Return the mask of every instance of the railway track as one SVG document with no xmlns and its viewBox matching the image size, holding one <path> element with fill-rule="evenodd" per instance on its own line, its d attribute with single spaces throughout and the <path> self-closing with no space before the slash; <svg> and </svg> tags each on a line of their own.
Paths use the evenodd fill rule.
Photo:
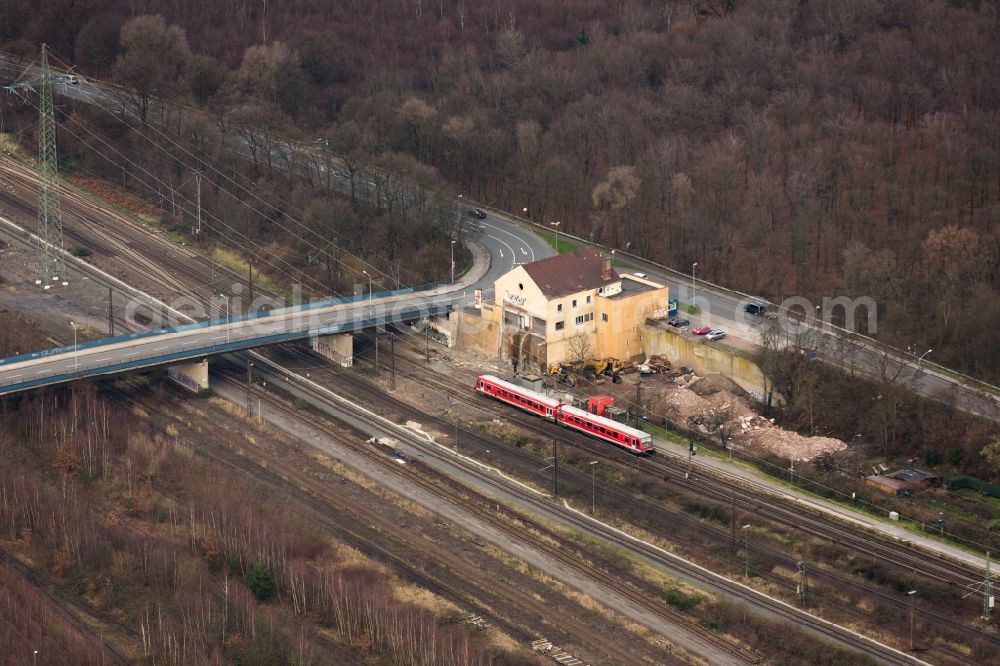
<svg viewBox="0 0 1000 666">
<path fill-rule="evenodd" d="M 869 532 L 860 533 L 855 529 L 830 521 L 829 517 L 799 505 L 792 509 L 776 499 L 767 490 L 750 487 L 745 480 L 726 477 L 699 468 L 695 479 L 685 478 L 689 468 L 685 457 L 660 449 L 655 457 L 638 458 L 611 445 L 597 445 L 593 440 L 543 422 L 539 419 L 523 414 L 512 407 L 484 399 L 473 391 L 471 386 L 457 386 L 428 375 L 419 363 L 399 355 L 396 360 L 411 367 L 414 371 L 396 370 L 397 374 L 431 387 L 455 400 L 475 407 L 549 438 L 557 435 L 584 448 L 590 453 L 613 459 L 651 476 L 661 479 L 669 477 L 670 483 L 729 505 L 736 498 L 737 508 L 753 512 L 812 536 L 848 547 L 858 553 L 879 559 L 908 571 L 915 571 L 931 579 L 969 591 L 982 582 L 982 575 L 959 563 L 917 549 L 904 543 L 882 539 L 877 534 Z M 415 353 L 424 351 L 412 348 Z"/>
<path fill-rule="evenodd" d="M 168 252 L 168 254 L 163 256 L 165 256 L 164 260 L 175 266 L 178 266 L 178 264 L 183 264 L 183 262 L 180 262 L 178 258 L 174 257 L 170 257 Z M 193 272 L 190 276 L 203 280 L 203 276 L 202 278 L 196 277 Z M 602 451 L 600 455 L 607 455 L 608 451 Z M 504 417 L 509 419 L 509 414 L 505 414 Z M 551 436 L 552 433 L 546 433 L 546 436 Z"/>
<path fill-rule="evenodd" d="M 427 373 L 409 374 L 398 369 L 397 373 L 419 382 L 437 393 L 446 392 L 461 401 L 533 430 L 548 439 L 556 437 L 565 442 L 572 441 L 574 445 L 592 455 L 607 457 L 618 450 L 613 447 L 597 443 L 590 439 L 540 421 L 499 403 L 487 401 L 467 387 L 466 392 L 456 391 L 450 384 L 427 377 Z M 673 512 L 626 491 L 606 487 L 602 490 L 624 503 L 639 504 L 649 511 L 664 514 L 663 519 L 672 524 L 681 524 L 718 542 L 731 544 L 732 536 L 729 531 L 715 527 L 684 512 Z M 810 568 L 810 580 L 826 583 L 841 590 L 854 592 L 903 612 L 909 612 L 909 603 L 903 597 L 876 589 L 826 570 Z M 323 370 L 316 370 L 318 376 L 328 376 L 349 389 L 352 395 L 389 405 L 395 410 L 418 411 L 409 404 L 385 395 L 353 374 L 330 366 Z M 938 612 L 931 607 L 921 606 L 916 612 L 929 626 L 946 629 L 1000 647 L 1000 636 L 964 623 L 950 615 Z M 759 544 L 753 544 L 749 549 L 755 558 L 781 565 L 793 570 L 799 565 L 797 559 Z M 716 483 L 715 478 L 709 483 L 684 478 L 685 465 L 668 468 L 683 482 L 682 487 L 702 495 Z M 756 497 L 744 497 L 738 506 L 761 517 L 772 518 L 765 504 L 758 506 Z M 525 455 L 518 448 L 490 438 L 485 445 L 512 458 Z M 624 463 L 639 469 L 650 460 L 621 453 Z M 734 497 L 730 492 L 711 496 L 729 505 Z M 455 425 L 432 416 L 444 433 Z M 463 428 L 462 432 L 467 439 L 482 438 L 481 434 Z M 794 590 L 795 586 L 780 578 L 773 578 L 774 583 Z M 835 543 L 836 539 L 819 530 L 816 534 Z M 588 486 L 590 479 L 576 478 L 577 485 Z M 859 615 L 855 609 L 845 605 L 844 609 L 848 614 Z M 295 349 L 300 358 L 307 359 L 310 354 Z M 429 415 L 421 412 L 422 416 L 413 415 L 425 422 Z M 564 471 L 560 474 L 565 478 L 574 472 Z M 785 525 L 796 526 L 785 517 Z M 422 369 L 421 361 L 413 364 Z M 781 523 L 782 513 L 775 516 Z"/>
<path fill-rule="evenodd" d="M 140 639 L 134 630 L 105 614 L 91 607 L 75 597 L 62 592 L 32 568 L 18 561 L 4 550 L 0 550 L 0 564 L 15 572 L 30 583 L 36 590 L 46 598 L 56 614 L 74 628 L 80 635 L 91 643 L 101 655 L 102 663 L 106 654 L 116 664 L 130 664 L 134 661 L 113 643 L 108 641 L 89 624 L 81 619 L 81 615 L 91 618 L 95 623 L 111 628 L 123 634 L 137 644 Z"/>
<path fill-rule="evenodd" d="M 678 623 L 707 642 L 745 663 L 761 663 L 761 655 L 729 640 L 695 622 L 690 617 L 654 600 L 650 590 L 642 591 L 636 588 L 649 586 L 637 578 L 628 576 L 628 583 L 585 561 L 579 554 L 551 545 L 566 539 L 539 523 L 521 514 L 511 514 L 507 508 L 503 508 L 503 514 L 483 508 L 491 503 L 489 499 L 466 486 L 461 486 L 451 481 L 445 486 L 405 468 L 401 469 L 386 456 L 377 455 L 372 457 L 397 474 L 402 473 L 412 482 L 443 499 L 458 504 L 484 522 L 516 539 L 530 543 L 533 548 L 543 552 L 567 567 L 576 570 L 601 583 L 645 609 L 673 623 Z M 357 442 L 344 438 L 342 434 L 317 418 L 305 414 L 269 393 L 256 392 L 259 398 L 284 414 L 304 422 L 334 438 L 341 443 L 371 454 L 371 449 L 359 448 Z M 494 476 L 484 473 L 480 466 L 459 460 L 450 462 L 461 468 L 462 472 L 493 488 L 510 494 L 541 509 L 550 508 L 538 502 L 538 496 L 515 485 L 499 484 Z M 407 438 L 407 445 L 435 457 L 441 454 L 418 437 Z M 311 400 L 334 405 L 328 397 L 306 385 L 297 385 L 297 390 L 309 393 Z M 384 429 L 384 424 L 363 414 L 353 415 L 373 428 Z M 589 524 L 584 521 L 574 521 L 577 527 L 589 531 Z M 515 528 L 514 521 L 522 526 Z"/>
<path fill-rule="evenodd" d="M 638 541 L 610 527 L 596 523 L 572 509 L 553 503 L 547 498 L 540 498 L 534 494 L 517 491 L 519 500 L 534 507 L 539 511 L 558 515 L 559 519 L 586 533 L 596 534 L 607 540 L 644 557 L 682 576 L 694 579 L 731 597 L 743 600 L 773 616 L 806 628 L 823 637 L 851 647 L 884 663 L 909 664 L 918 662 L 904 653 L 816 617 L 738 583 L 721 578 L 698 566 L 675 557 L 655 546 Z M 350 387 L 352 399 L 385 406 L 397 401 L 370 388 L 368 392 L 353 382 Z M 498 479 L 482 472 L 478 464 L 460 464 L 463 473 L 475 477 L 482 483 L 497 487 Z M 438 456 L 439 452 L 416 438 L 409 438 L 406 443 L 428 455 Z M 310 397 L 319 401 L 325 398 L 314 390 L 309 389 Z M 371 427 L 384 429 L 384 425 L 371 420 Z M 498 488 L 508 493 L 513 492 L 506 484 Z M 382 395 L 384 400 L 371 403 Z M 297 385 L 297 390 L 305 390 L 302 385 Z"/>
<path fill-rule="evenodd" d="M 552 612 L 548 605 L 505 580 L 496 580 L 491 584 L 485 604 L 458 585 L 415 564 L 429 559 L 445 565 L 436 572 L 452 574 L 452 578 L 475 581 L 482 572 L 467 563 L 457 562 L 451 553 L 423 540 L 417 547 L 401 537 L 400 544 L 388 546 L 339 522 L 336 516 L 351 515 L 377 533 L 399 533 L 398 526 L 389 522 L 379 509 L 361 503 L 340 501 L 327 484 L 285 460 L 267 456 L 265 466 L 224 446 L 213 444 L 197 446 L 196 453 L 278 491 L 310 515 L 311 520 L 375 560 L 388 563 L 404 579 L 451 601 L 471 614 L 490 618 L 490 622 L 526 646 L 538 637 L 524 627 L 496 614 L 497 598 L 508 598 L 508 603 L 541 617 L 551 616 Z M 365 445 L 362 433 L 336 426 L 304 413 L 270 393 L 257 393 L 258 397 L 271 408 L 322 433 L 344 446 L 363 453 L 394 475 L 402 475 L 436 496 L 458 504 L 495 524 L 499 525 L 489 511 L 469 504 L 471 496 L 445 478 L 434 482 L 408 468 L 399 466 L 386 455 L 372 455 L 371 445 Z M 591 627 L 560 617 L 559 628 L 581 642 L 591 631 Z M 608 656 L 624 663 L 632 663 L 641 658 L 636 653 L 610 645 L 601 645 Z M 242 391 L 246 386 L 233 372 L 217 372 L 218 379 Z M 121 393 L 121 399 L 155 412 L 158 406 L 147 400 Z M 484 498 L 473 498 L 483 504 Z"/>
</svg>

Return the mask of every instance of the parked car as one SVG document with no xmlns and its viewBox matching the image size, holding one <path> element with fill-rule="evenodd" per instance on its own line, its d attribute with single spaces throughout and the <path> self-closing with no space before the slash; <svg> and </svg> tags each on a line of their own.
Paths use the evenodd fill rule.
<svg viewBox="0 0 1000 666">
<path fill-rule="evenodd" d="M 713 330 L 709 326 L 703 325 L 690 330 L 693 335 L 705 335 L 711 332 Z"/>
<path fill-rule="evenodd" d="M 484 212 L 477 208 L 475 208 L 470 210 L 468 214 L 471 216 L 481 220 L 486 218 L 488 216 Z"/>
<path fill-rule="evenodd" d="M 640 272 L 634 272 L 633 275 L 641 279 L 645 279 L 647 278 L 647 274 Z"/>
<path fill-rule="evenodd" d="M 755 316 L 761 316 L 765 314 L 765 304 L 758 302 L 751 302 L 746 305 L 744 309 L 746 313 Z"/>
<path fill-rule="evenodd" d="M 714 329 L 705 335 L 706 340 L 718 340 L 722 339 L 726 337 L 726 333 L 721 329 Z"/>
<path fill-rule="evenodd" d="M 677 328 L 682 328 L 686 327 L 690 325 L 690 320 L 680 317 L 674 317 L 669 319 L 667 323 L 671 326 Z"/>
</svg>

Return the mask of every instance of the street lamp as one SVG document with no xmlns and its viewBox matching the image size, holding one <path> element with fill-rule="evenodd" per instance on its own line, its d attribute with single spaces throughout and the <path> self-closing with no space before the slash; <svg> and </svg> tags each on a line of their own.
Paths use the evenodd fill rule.
<svg viewBox="0 0 1000 666">
<path fill-rule="evenodd" d="M 77 331 L 78 328 L 75 322 L 71 321 L 70 324 L 73 330 L 74 340 L 73 346 L 74 348 L 74 372 L 78 374 L 78 354 Z"/>
<path fill-rule="evenodd" d="M 925 357 L 933 351 L 933 349 L 928 349 L 928 350 L 918 357 L 917 365 L 918 371 L 920 368 L 921 362 L 923 359 Z"/>
<path fill-rule="evenodd" d="M 745 530 L 748 530 L 751 526 L 751 524 L 747 524 L 742 526 L 741 530 L 744 532 L 745 542 L 745 577 L 748 581 L 749 577 L 749 570 L 748 547 L 748 541 L 749 533 Z"/>
<path fill-rule="evenodd" d="M 456 241 L 451 239 L 451 283 L 454 284 L 455 280 L 455 267 L 454 250 Z"/>
<path fill-rule="evenodd" d="M 550 223 L 551 226 L 555 227 L 556 231 L 557 240 L 556 245 L 556 251 L 558 255 L 560 252 L 560 233 L 559 226 L 561 222 L 559 221 L 555 221 Z"/>
<path fill-rule="evenodd" d="M 362 273 L 368 277 L 369 285 L 369 317 L 373 318 L 372 288 L 372 277 L 366 270 L 362 270 Z"/>
<path fill-rule="evenodd" d="M 910 598 L 910 625 L 909 648 L 911 652 L 914 650 L 914 611 L 916 590 L 911 590 L 906 593 Z"/>
<path fill-rule="evenodd" d="M 595 472 L 595 466 L 599 461 L 595 460 L 588 463 L 591 468 L 592 476 L 592 515 L 596 514 L 595 513 L 595 499 L 596 495 Z"/>
<path fill-rule="evenodd" d="M 692 267 L 691 277 L 692 291 L 691 296 L 692 306 L 694 305 L 695 289 L 695 270 L 698 265 L 698 262 L 693 262 Z"/>
</svg>

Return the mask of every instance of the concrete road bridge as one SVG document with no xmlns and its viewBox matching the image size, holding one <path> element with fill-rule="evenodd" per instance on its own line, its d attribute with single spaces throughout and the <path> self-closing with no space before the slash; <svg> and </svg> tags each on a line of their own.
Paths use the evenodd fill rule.
<svg viewBox="0 0 1000 666">
<path fill-rule="evenodd" d="M 452 285 L 424 291 L 409 289 L 321 301 L 233 318 L 225 318 L 102 339 L 0 359 L 0 395 L 7 395 L 42 387 L 72 382 L 80 379 L 167 366 L 172 377 L 193 390 L 208 388 L 207 357 L 215 355 L 292 341 L 310 339 L 314 350 L 343 364 L 350 364 L 354 333 L 371 328 L 412 323 L 424 318 L 447 314 L 466 297 Z"/>
</svg>

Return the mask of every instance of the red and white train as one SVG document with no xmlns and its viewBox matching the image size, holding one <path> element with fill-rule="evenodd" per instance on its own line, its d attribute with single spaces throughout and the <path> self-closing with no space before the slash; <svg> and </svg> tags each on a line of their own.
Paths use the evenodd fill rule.
<svg viewBox="0 0 1000 666">
<path fill-rule="evenodd" d="M 587 412 L 549 397 L 490 375 L 482 375 L 477 378 L 476 385 L 477 391 L 541 417 L 625 448 L 636 453 L 647 453 L 653 451 L 650 434 L 630 427 L 608 418 Z"/>
</svg>

